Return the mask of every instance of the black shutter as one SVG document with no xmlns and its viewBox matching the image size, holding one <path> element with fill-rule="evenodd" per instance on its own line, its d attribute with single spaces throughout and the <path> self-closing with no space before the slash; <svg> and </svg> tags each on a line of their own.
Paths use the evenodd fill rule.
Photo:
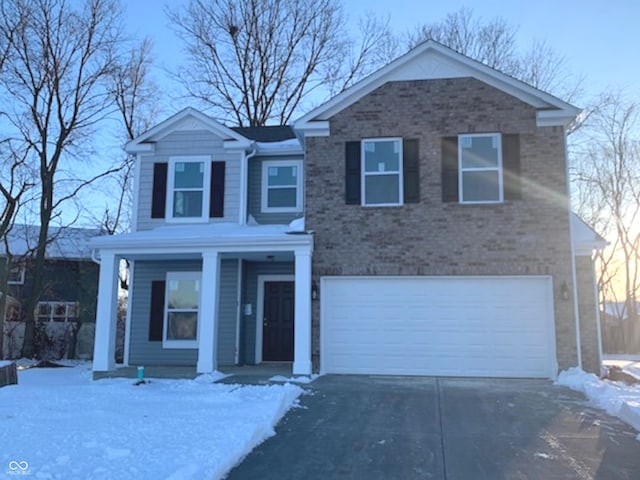
<svg viewBox="0 0 640 480">
<path fill-rule="evenodd" d="M 162 163 L 154 163 L 153 176 L 152 205 L 151 218 L 165 218 L 167 186 L 167 180 L 168 164 L 164 162 Z"/>
<path fill-rule="evenodd" d="M 162 341 L 163 333 L 164 312 L 165 302 L 165 280 L 159 281 L 152 281 L 151 288 L 150 312 L 149 325 L 149 341 Z"/>
<path fill-rule="evenodd" d="M 504 189 L 504 200 L 518 200 L 522 198 L 521 189 L 520 145 L 519 139 L 519 135 L 515 134 L 502 134 L 503 177 Z"/>
<path fill-rule="evenodd" d="M 459 202 L 458 181 L 458 137 L 442 137 L 442 202 Z"/>
<path fill-rule="evenodd" d="M 225 162 L 215 161 L 211 163 L 210 195 L 210 199 L 209 214 L 210 218 L 219 217 L 224 217 L 224 205 L 225 183 Z"/>
<path fill-rule="evenodd" d="M 417 139 L 405 139 L 403 142 L 403 179 L 404 201 L 406 203 L 419 203 L 420 199 L 420 192 L 419 187 L 420 183 L 419 168 L 419 143 Z"/>
<path fill-rule="evenodd" d="M 346 204 L 361 204 L 361 147 L 359 141 L 353 141 L 349 142 L 346 142 L 345 155 L 345 198 Z"/>
</svg>

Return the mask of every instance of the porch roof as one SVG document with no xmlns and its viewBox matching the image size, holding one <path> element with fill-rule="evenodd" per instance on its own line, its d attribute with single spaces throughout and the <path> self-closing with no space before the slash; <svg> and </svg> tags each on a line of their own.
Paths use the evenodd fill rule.
<svg viewBox="0 0 640 480">
<path fill-rule="evenodd" d="M 110 236 L 94 237 L 89 244 L 93 249 L 101 251 L 111 251 L 117 254 L 138 253 L 190 253 L 214 250 L 225 252 L 246 252 L 267 250 L 278 251 L 290 251 L 299 248 L 313 250 L 313 233 L 299 229 L 293 222 L 289 225 L 242 225 L 230 223 L 164 225 L 153 229 Z"/>
</svg>

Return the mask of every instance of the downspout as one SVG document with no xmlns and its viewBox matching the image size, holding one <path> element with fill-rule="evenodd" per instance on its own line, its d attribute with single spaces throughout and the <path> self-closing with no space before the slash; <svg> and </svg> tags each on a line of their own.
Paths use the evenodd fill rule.
<svg viewBox="0 0 640 480">
<path fill-rule="evenodd" d="M 257 147 L 256 142 L 252 142 L 251 146 L 251 150 L 247 155 L 243 150 L 243 154 L 241 162 L 241 170 L 240 174 L 241 178 L 241 182 L 239 222 L 240 225 L 245 225 L 247 221 L 248 213 L 248 163 L 249 159 L 256 155 L 258 150 Z"/>
<path fill-rule="evenodd" d="M 575 327 L 576 341 L 577 364 L 578 368 L 582 369 L 581 338 L 578 298 L 578 291 L 574 240 L 574 234 L 571 219 L 572 212 L 571 207 L 571 185 L 569 173 L 569 159 L 566 132 L 564 136 L 565 166 L 567 189 L 568 196 L 567 201 L 567 219 L 569 223 L 570 243 L 571 264 L 573 289 L 573 302 Z"/>
</svg>

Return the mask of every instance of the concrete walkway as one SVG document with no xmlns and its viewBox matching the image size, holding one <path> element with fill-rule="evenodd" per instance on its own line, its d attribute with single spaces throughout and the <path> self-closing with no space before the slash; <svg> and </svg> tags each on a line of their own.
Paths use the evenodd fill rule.
<svg viewBox="0 0 640 480">
<path fill-rule="evenodd" d="M 308 385 L 309 394 L 301 397 L 301 408 L 291 410 L 278 426 L 276 435 L 254 450 L 227 478 L 231 480 L 255 479 L 347 479 L 388 480 L 399 479 L 494 480 L 505 479 L 529 480 L 577 479 L 628 480 L 640 478 L 640 443 L 635 440 L 635 432 L 618 420 L 588 406 L 582 395 L 546 381 L 522 380 L 446 379 L 405 377 L 325 376 Z"/>
</svg>

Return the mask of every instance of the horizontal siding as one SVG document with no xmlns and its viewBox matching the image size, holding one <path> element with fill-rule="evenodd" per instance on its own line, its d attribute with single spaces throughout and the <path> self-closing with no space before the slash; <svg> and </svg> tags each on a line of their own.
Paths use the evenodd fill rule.
<svg viewBox="0 0 640 480">
<path fill-rule="evenodd" d="M 134 365 L 195 365 L 197 361 L 197 349 L 163 349 L 161 341 L 150 342 L 148 338 L 149 326 L 151 281 L 165 280 L 167 271 L 201 271 L 201 261 L 136 261 L 131 285 L 132 304 L 131 309 L 130 350 L 130 363 Z M 220 270 L 219 323 L 218 362 L 222 365 L 229 365 L 234 363 L 236 339 L 237 309 L 237 260 L 222 260 Z"/>
<path fill-rule="evenodd" d="M 276 262 L 272 263 L 262 262 L 245 262 L 243 268 L 243 276 L 244 280 L 243 285 L 242 304 L 252 304 L 252 311 L 251 315 L 242 315 L 240 363 L 255 364 L 256 334 L 257 299 L 258 291 L 258 276 L 263 275 L 294 275 L 294 262 L 282 263 Z"/>
<path fill-rule="evenodd" d="M 263 158 L 257 157 L 249 159 L 248 174 L 249 178 L 248 185 L 248 205 L 249 213 L 259 224 L 288 224 L 296 218 L 303 215 L 300 213 L 263 213 L 261 209 L 262 181 L 262 170 Z M 301 157 L 289 156 L 277 157 L 277 160 L 297 160 Z M 269 157 L 269 160 L 275 160 L 275 157 Z"/>
<path fill-rule="evenodd" d="M 165 219 L 151 219 L 151 207 L 153 180 L 153 163 L 158 162 L 168 162 L 171 156 L 209 155 L 212 161 L 226 161 L 224 217 L 210 219 L 210 222 L 238 222 L 239 214 L 240 184 L 240 162 L 241 154 L 237 152 L 232 153 L 226 152 L 223 148 L 223 141 L 208 131 L 201 130 L 197 131 L 182 131 L 174 132 L 157 142 L 154 154 L 142 156 L 140 168 L 138 199 L 137 230 L 148 230 L 166 223 Z M 204 186 L 210 185 L 208 179 Z"/>
</svg>

